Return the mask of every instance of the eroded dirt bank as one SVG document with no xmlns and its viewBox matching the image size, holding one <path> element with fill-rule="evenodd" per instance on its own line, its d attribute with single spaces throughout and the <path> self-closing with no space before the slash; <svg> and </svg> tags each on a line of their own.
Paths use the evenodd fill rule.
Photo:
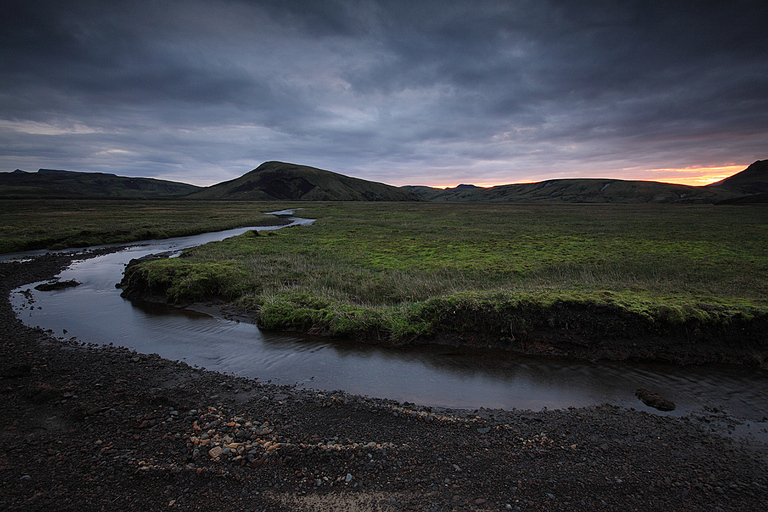
<svg viewBox="0 0 768 512">
<path fill-rule="evenodd" d="M 609 406 L 544 412 L 446 411 L 354 396 L 281 387 L 195 369 L 183 364 L 112 347 L 91 347 L 52 339 L 46 334 L 23 326 L 14 316 L 6 295 L 15 286 L 50 277 L 69 262 L 65 256 L 43 257 L 29 263 L 0 263 L 0 480 L 0 509 L 7 510 L 435 510 L 763 510 L 768 496 L 768 460 L 764 447 L 742 447 L 736 441 L 710 434 L 696 418 L 672 418 Z"/>
<path fill-rule="evenodd" d="M 382 326 L 372 322 L 339 334 L 334 326 L 340 315 L 321 300 L 314 304 L 304 304 L 300 301 L 282 308 L 279 315 L 262 311 L 224 309 L 221 313 L 277 330 L 350 338 L 359 343 L 398 346 L 434 344 L 461 347 L 500 349 L 528 355 L 561 356 L 589 360 L 636 361 L 662 361 L 677 364 L 731 364 L 768 368 L 768 315 L 759 312 L 731 311 L 715 306 L 702 306 L 699 317 L 678 306 L 661 306 L 651 314 L 638 312 L 617 304 L 570 300 L 559 300 L 547 305 L 529 301 L 510 303 L 498 300 L 471 302 L 447 297 L 426 301 L 420 313 L 402 318 L 403 323 L 411 324 L 415 333 L 426 323 L 425 334 L 412 334 L 396 338 Z M 167 303 L 168 290 L 174 279 L 152 281 L 141 263 L 153 259 L 165 259 L 167 255 L 153 255 L 129 262 L 121 283 L 123 297 L 136 301 Z M 217 301 L 214 290 L 212 300 Z"/>
</svg>

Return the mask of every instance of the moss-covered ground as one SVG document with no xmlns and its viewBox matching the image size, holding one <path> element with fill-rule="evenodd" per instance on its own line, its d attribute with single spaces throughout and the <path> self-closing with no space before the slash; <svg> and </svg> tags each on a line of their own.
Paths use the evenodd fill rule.
<svg viewBox="0 0 768 512">
<path fill-rule="evenodd" d="M 304 203 L 301 216 L 318 219 L 312 226 L 291 228 L 265 234 L 251 233 L 186 251 L 180 259 L 150 261 L 131 269 L 125 283 L 135 292 L 165 293 L 169 301 L 182 303 L 221 297 L 253 312 L 263 328 L 291 329 L 394 343 L 437 338 L 479 336 L 482 340 L 535 340 L 543 331 L 564 331 L 575 344 L 606 336 L 665 335 L 698 332 L 699 337 L 729 329 L 759 337 L 748 327 L 755 318 L 765 321 L 768 303 L 768 208 L 664 205 L 621 206 L 593 205 L 547 206 L 392 203 Z"/>
<path fill-rule="evenodd" d="M 62 249 L 190 235 L 213 231 L 275 223 L 274 216 L 263 215 L 264 206 L 245 202 L 159 200 L 5 200 L 0 203 L 0 253 L 6 253 L 39 249 Z"/>
</svg>

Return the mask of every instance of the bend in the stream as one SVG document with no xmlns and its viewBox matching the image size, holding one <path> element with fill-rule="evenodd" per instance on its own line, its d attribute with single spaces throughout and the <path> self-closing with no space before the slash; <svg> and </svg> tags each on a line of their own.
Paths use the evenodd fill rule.
<svg viewBox="0 0 768 512">
<path fill-rule="evenodd" d="M 285 226 L 251 228 L 130 244 L 121 251 L 76 262 L 59 275 L 61 280 L 74 279 L 82 283 L 79 287 L 46 292 L 35 291 L 33 283 L 13 291 L 11 298 L 16 315 L 27 325 L 52 330 L 56 335 L 99 344 L 114 344 L 215 370 L 286 384 L 297 384 L 324 390 L 343 390 L 351 393 L 412 402 L 422 405 L 460 408 L 543 409 L 611 403 L 657 413 L 637 400 L 633 393 L 640 386 L 660 392 L 679 405 L 674 412 L 659 414 L 680 415 L 698 411 L 724 410 L 755 423 L 756 428 L 764 428 L 763 416 L 768 410 L 768 373 L 749 369 L 725 367 L 681 367 L 657 364 L 594 363 L 564 359 L 520 356 L 508 353 L 462 350 L 443 347 L 424 347 L 406 350 L 357 345 L 342 341 L 263 332 L 254 325 L 166 307 L 137 307 L 121 297 L 115 286 L 129 260 L 153 253 L 175 251 L 240 234 L 252 229 L 267 230 Z M 312 223 L 306 219 L 296 219 L 291 225 Z"/>
</svg>

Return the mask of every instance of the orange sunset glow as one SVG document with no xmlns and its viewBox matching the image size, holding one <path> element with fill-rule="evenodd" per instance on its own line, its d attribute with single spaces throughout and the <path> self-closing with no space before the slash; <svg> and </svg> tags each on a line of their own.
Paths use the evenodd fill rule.
<svg viewBox="0 0 768 512">
<path fill-rule="evenodd" d="M 705 186 L 720 181 L 746 169 L 748 164 L 717 166 L 705 167 L 695 166 L 680 168 L 659 168 L 649 169 L 627 168 L 610 175 L 576 176 L 568 176 L 573 179 L 588 178 L 621 179 L 631 181 L 650 181 L 679 184 L 691 186 Z M 521 184 L 536 183 L 553 179 L 567 179 L 560 177 L 543 177 L 539 179 L 520 179 L 513 182 L 495 183 L 473 183 L 476 187 L 490 188 L 496 186 L 510 184 Z M 433 188 L 445 189 L 458 187 L 459 183 L 447 185 L 433 185 Z"/>
<path fill-rule="evenodd" d="M 639 179 L 688 185 L 693 186 L 704 186 L 724 179 L 744 170 L 749 164 L 742 164 L 738 165 L 732 165 L 712 167 L 699 167 L 669 168 L 651 169 L 638 173 Z"/>
</svg>

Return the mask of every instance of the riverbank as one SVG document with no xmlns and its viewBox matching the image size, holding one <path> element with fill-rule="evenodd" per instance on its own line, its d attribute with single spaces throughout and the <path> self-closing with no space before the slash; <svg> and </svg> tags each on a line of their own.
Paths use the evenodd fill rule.
<svg viewBox="0 0 768 512">
<path fill-rule="evenodd" d="M 766 447 L 742 446 L 739 442 L 713 434 L 706 426 L 712 420 L 730 421 L 716 410 L 694 417 L 675 418 L 609 406 L 553 411 L 448 411 L 332 392 L 326 393 L 278 386 L 192 368 L 187 365 L 112 347 L 81 346 L 75 340 L 63 341 L 22 325 L 14 316 L 6 295 L 22 284 L 50 278 L 69 262 L 68 256 L 48 256 L 24 263 L 0 264 L 0 315 L 2 355 L 0 359 L 0 476 L 4 485 L 0 507 L 7 510 L 159 510 L 436 510 L 760 510 L 768 496 Z"/>
<path fill-rule="evenodd" d="M 768 316 L 765 312 L 699 304 L 693 307 L 676 303 L 625 303 L 628 294 L 604 292 L 599 295 L 549 292 L 468 292 L 431 299 L 394 308 L 347 305 L 304 291 L 295 291 L 268 298 L 238 298 L 232 286 L 238 286 L 247 276 L 231 261 L 198 263 L 160 255 L 129 262 L 121 283 L 123 297 L 132 300 L 212 311 L 221 316 L 251 322 L 266 330 L 292 332 L 352 340 L 357 343 L 387 346 L 439 345 L 465 348 L 494 349 L 535 356 L 554 356 L 590 360 L 661 362 L 685 365 L 729 364 L 768 369 Z"/>
<path fill-rule="evenodd" d="M 677 364 L 725 363 L 764 367 L 768 359 L 768 246 L 763 233 L 768 222 L 767 209 L 635 207 L 461 205 L 325 204 L 309 205 L 303 214 L 318 219 L 311 227 L 283 230 L 265 236 L 252 233 L 189 249 L 178 258 L 147 261 L 128 267 L 123 280 L 124 296 L 185 304 L 213 299 L 231 303 L 265 330 L 309 333 L 391 346 L 430 344 L 501 349 L 531 355 L 556 355 L 591 360 L 667 361 Z"/>
<path fill-rule="evenodd" d="M 3 200 L 0 206 L 0 254 L 43 249 L 60 249 L 86 247 L 192 235 L 225 230 L 246 226 L 271 226 L 283 224 L 283 220 L 262 212 L 276 209 L 277 204 L 233 201 L 139 200 L 57 199 L 37 200 Z"/>
</svg>

